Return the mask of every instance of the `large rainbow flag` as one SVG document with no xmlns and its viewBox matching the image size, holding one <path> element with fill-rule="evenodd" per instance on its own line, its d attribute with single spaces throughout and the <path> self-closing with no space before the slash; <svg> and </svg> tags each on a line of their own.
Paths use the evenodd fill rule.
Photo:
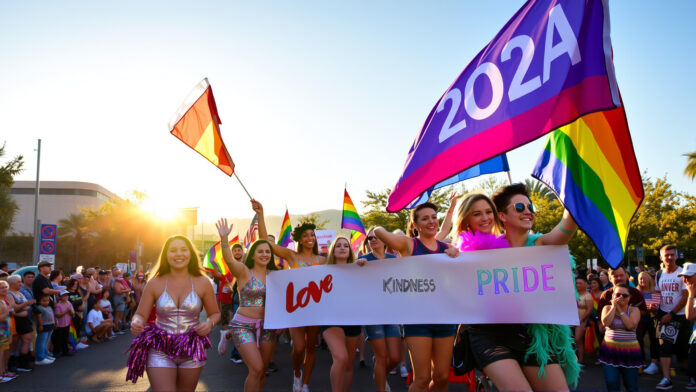
<svg viewBox="0 0 696 392">
<path fill-rule="evenodd" d="M 228 267 L 224 261 L 222 253 L 222 248 L 219 241 L 209 249 L 209 250 L 204 257 L 203 265 L 204 269 L 210 272 L 214 272 L 217 271 L 229 281 L 233 281 L 233 277 Z M 239 242 L 239 237 L 237 234 L 233 239 L 229 241 L 229 245 L 231 246 Z"/>
<path fill-rule="evenodd" d="M 344 197 L 342 219 L 341 224 L 341 228 L 351 230 L 351 244 L 354 250 L 357 250 L 357 248 L 366 236 L 366 232 L 360 217 L 346 189 L 344 189 Z"/>
<path fill-rule="evenodd" d="M 543 182 L 553 190 L 581 228 L 592 240 L 602 255 L 612 267 L 616 267 L 624 258 L 630 222 L 644 198 L 643 186 L 630 135 L 623 106 L 615 109 L 588 114 L 571 123 L 556 130 L 550 135 L 543 151 L 531 175 Z"/>
<path fill-rule="evenodd" d="M 211 86 L 205 77 L 199 84 L 195 86 L 173 116 L 169 123 L 170 133 L 200 154 L 229 176 L 234 173 L 234 164 L 227 150 L 221 137 L 219 126 L 221 124 Z"/>
</svg>

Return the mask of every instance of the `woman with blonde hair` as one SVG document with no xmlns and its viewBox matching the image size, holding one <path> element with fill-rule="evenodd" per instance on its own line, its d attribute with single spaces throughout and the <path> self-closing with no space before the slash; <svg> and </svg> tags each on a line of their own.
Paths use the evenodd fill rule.
<svg viewBox="0 0 696 392">
<path fill-rule="evenodd" d="M 658 308 L 661 301 L 661 296 L 660 291 L 656 289 L 655 281 L 649 273 L 643 271 L 638 274 L 638 282 L 637 289 L 643 296 L 648 312 L 645 316 L 642 316 L 637 329 L 637 335 L 643 357 L 645 348 L 644 339 L 646 332 L 649 336 L 650 348 L 650 354 L 651 362 L 642 372 L 649 374 L 657 374 L 659 369 L 658 365 L 659 355 L 659 341 L 657 337 L 656 327 L 653 318 L 657 313 Z"/>
<path fill-rule="evenodd" d="M 333 362 L 330 371 L 331 388 L 333 392 L 346 392 L 350 391 L 353 375 L 353 364 L 356 353 L 356 349 L 359 343 L 362 326 L 321 326 L 322 335 L 327 344 L 332 356 Z M 327 256 L 327 265 L 341 265 L 350 264 L 355 261 L 355 257 L 350 242 L 346 237 L 338 236 L 333 242 L 330 247 Z"/>
<path fill-rule="evenodd" d="M 195 391 L 203 367 L 206 362 L 205 350 L 211 347 L 209 336 L 210 329 L 220 320 L 220 314 L 211 282 L 203 273 L 198 253 L 188 238 L 180 234 L 168 238 L 145 286 L 140 303 L 131 323 L 131 332 L 137 336 L 133 341 L 129 349 L 127 380 L 135 382 L 146 370 L 153 391 Z M 154 305 L 156 314 L 155 324 L 146 324 Z M 203 307 L 208 318 L 202 323 L 198 320 Z"/>
<path fill-rule="evenodd" d="M 414 379 L 408 391 L 444 391 L 448 390 L 449 373 L 452 357 L 452 349 L 457 329 L 457 324 L 411 324 L 404 326 L 404 337 L 408 346 L 413 366 Z M 374 229 L 374 235 L 388 247 L 396 251 L 401 257 L 445 253 L 451 257 L 456 257 L 459 252 L 456 248 L 449 246 L 436 238 L 439 231 L 439 223 L 437 213 L 439 207 L 429 201 L 417 206 L 411 212 L 407 230 L 410 236 L 392 234 L 380 226 Z"/>
</svg>

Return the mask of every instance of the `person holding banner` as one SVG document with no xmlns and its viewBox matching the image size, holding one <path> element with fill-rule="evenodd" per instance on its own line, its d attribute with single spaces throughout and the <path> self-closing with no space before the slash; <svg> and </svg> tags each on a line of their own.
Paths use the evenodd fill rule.
<svg viewBox="0 0 696 392">
<path fill-rule="evenodd" d="M 415 325 L 404 325 L 404 334 L 411 356 L 413 366 L 414 378 L 408 391 L 446 391 L 448 387 L 449 372 L 452 358 L 452 349 L 458 325 L 442 324 L 417 324 Z M 393 234 L 381 227 L 374 228 L 373 234 L 387 246 L 398 252 L 401 257 L 440 253 L 445 253 L 452 257 L 456 257 L 460 251 L 436 239 L 439 229 L 439 223 L 437 215 L 438 208 L 434 203 L 426 202 L 412 209 L 408 226 L 408 236 Z"/>
<path fill-rule="evenodd" d="M 401 359 L 401 335 L 399 325 L 393 324 L 389 325 L 368 325 L 364 326 L 368 340 L 375 356 L 373 374 L 378 391 L 385 391 L 387 379 L 387 372 L 397 366 Z M 374 235 L 375 227 L 369 227 L 364 244 L 369 252 L 360 257 L 356 263 L 361 266 L 364 266 L 366 262 L 370 261 L 397 258 L 396 256 L 386 253 L 386 245 Z"/>
<path fill-rule="evenodd" d="M 292 359 L 294 371 L 293 376 L 293 392 L 309 392 L 308 384 L 316 359 L 315 345 L 316 346 L 320 330 L 319 326 L 306 326 L 302 327 L 290 328 L 290 333 L 292 340 Z M 292 232 L 292 238 L 297 244 L 297 251 L 292 250 L 270 242 L 274 254 L 287 261 L 289 268 L 309 267 L 315 265 L 325 264 L 327 258 L 319 254 L 315 231 L 316 225 L 309 223 L 302 223 L 294 228 Z M 263 207 L 257 200 L 251 199 L 252 208 L 257 215 L 258 221 L 259 239 L 268 239 L 268 233 L 265 223 Z"/>
<path fill-rule="evenodd" d="M 495 329 L 488 329 L 488 339 L 482 343 L 491 347 L 472 347 L 479 363 L 488 376 L 500 390 L 568 390 L 568 383 L 575 385 L 579 377 L 580 368 L 573 347 L 574 339 L 567 325 L 531 324 L 526 326 L 513 324 L 499 326 Z M 527 187 L 523 184 L 517 183 L 500 188 L 491 197 L 504 228 L 507 242 L 512 247 L 551 245 L 566 245 L 577 229 L 577 225 L 566 209 L 561 220 L 551 232 L 544 234 L 532 234 L 531 230 L 535 220 L 536 210 L 530 200 Z"/>
<path fill-rule="evenodd" d="M 212 327 L 220 321 L 220 315 L 213 288 L 208 278 L 203 273 L 201 262 L 193 245 L 189 239 L 181 235 L 175 235 L 168 238 L 157 261 L 151 272 L 152 276 L 145 286 L 140 303 L 131 323 L 131 332 L 137 336 L 130 345 L 129 351 L 127 380 L 135 381 L 147 370 L 149 380 L 153 391 L 191 391 L 195 390 L 206 359 L 205 350 L 211 347 L 209 333 Z M 146 323 L 154 306 L 157 318 L 154 324 Z M 207 317 L 204 322 L 200 322 L 200 314 L 204 307 Z"/>
<path fill-rule="evenodd" d="M 349 392 L 353 377 L 353 364 L 361 334 L 361 326 L 322 326 L 321 331 L 331 353 L 333 362 L 330 371 L 330 375 L 331 387 L 333 392 Z M 334 240 L 329 249 L 327 257 L 327 265 L 343 265 L 353 263 L 355 258 L 350 242 L 347 238 L 340 236 Z"/>
<path fill-rule="evenodd" d="M 235 314 L 227 333 L 232 339 L 248 369 L 248 375 L 244 384 L 244 391 L 262 391 L 265 383 L 266 370 L 273 357 L 276 341 L 276 335 L 275 330 L 263 329 L 265 310 L 266 288 L 266 278 L 269 271 L 277 270 L 271 245 L 266 239 L 257 240 L 251 245 L 243 264 L 235 261 L 229 246 L 228 236 L 232 229 L 232 225 L 227 225 L 227 219 L 222 218 L 216 224 L 219 233 L 224 261 L 230 266 L 230 271 L 236 279 L 240 305 Z"/>
</svg>

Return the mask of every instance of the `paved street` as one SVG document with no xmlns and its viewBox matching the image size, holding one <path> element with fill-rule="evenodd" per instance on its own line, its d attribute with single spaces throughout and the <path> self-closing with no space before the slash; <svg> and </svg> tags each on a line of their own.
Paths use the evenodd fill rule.
<svg viewBox="0 0 696 392">
<path fill-rule="evenodd" d="M 32 373 L 23 373 L 15 380 L 0 387 L 1 391 L 79 391 L 142 391 L 150 389 L 146 378 L 141 379 L 135 384 L 125 382 L 125 352 L 131 339 L 131 335 L 122 335 L 112 342 L 96 345 L 82 351 L 70 358 L 59 358 L 53 365 L 38 367 Z M 225 391 L 241 391 L 246 371 L 244 364 L 235 364 L 229 361 L 229 354 L 222 358 L 214 350 L 208 350 L 209 360 L 203 371 L 198 387 L 199 390 Z M 267 380 L 266 391 L 280 391 L 287 392 L 291 386 L 290 345 L 279 343 L 276 355 L 276 362 L 280 370 L 270 375 Z M 310 383 L 311 392 L 329 391 L 329 369 L 331 362 L 330 353 L 318 347 L 317 364 Z M 578 390 L 604 390 L 604 383 L 601 368 L 597 366 L 588 366 L 582 376 Z M 368 347 L 368 368 L 359 368 L 356 357 L 355 376 L 352 391 L 375 391 L 369 365 L 371 354 Z M 658 376 L 642 375 L 641 380 L 641 390 L 653 390 L 659 380 Z M 393 391 L 406 391 L 405 381 L 397 376 L 389 375 L 389 382 Z M 675 390 L 682 390 L 687 380 L 683 375 L 674 378 Z M 461 384 L 451 384 L 450 391 L 465 391 L 466 387 Z M 212 334 L 215 346 L 220 333 L 216 329 Z"/>
</svg>

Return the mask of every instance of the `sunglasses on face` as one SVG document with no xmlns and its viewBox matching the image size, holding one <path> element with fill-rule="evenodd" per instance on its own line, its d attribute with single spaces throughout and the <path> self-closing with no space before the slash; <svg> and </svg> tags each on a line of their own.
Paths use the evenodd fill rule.
<svg viewBox="0 0 696 392">
<path fill-rule="evenodd" d="M 367 241 L 372 241 L 377 240 L 377 237 L 375 236 L 367 236 Z"/>
<path fill-rule="evenodd" d="M 620 297 L 625 298 L 629 298 L 630 296 L 629 294 L 623 293 L 615 293 L 614 296 L 616 298 Z"/>
<path fill-rule="evenodd" d="M 524 212 L 525 208 L 525 204 L 523 203 L 516 203 L 512 205 L 517 212 L 520 213 Z M 536 213 L 536 209 L 533 204 L 529 203 L 531 204 L 526 204 L 526 206 L 529 211 L 529 212 L 534 214 Z"/>
</svg>

